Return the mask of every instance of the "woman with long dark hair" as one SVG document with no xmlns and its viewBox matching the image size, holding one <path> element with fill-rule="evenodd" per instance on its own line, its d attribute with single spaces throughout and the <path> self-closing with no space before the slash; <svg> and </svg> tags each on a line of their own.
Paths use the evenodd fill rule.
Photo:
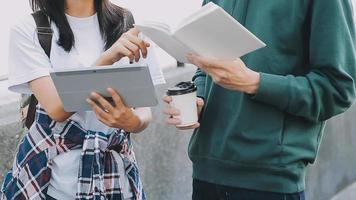
<svg viewBox="0 0 356 200">
<path fill-rule="evenodd" d="M 57 69 L 107 65 L 126 65 L 134 62 L 148 65 L 155 84 L 164 82 L 161 71 L 153 61 L 149 43 L 139 37 L 139 31 L 132 27 L 133 19 L 129 11 L 113 4 L 108 0 L 30 0 L 34 12 L 39 12 L 48 18 L 53 34 L 49 58 L 40 44 L 35 21 L 30 15 L 11 29 L 9 57 L 9 90 L 21 93 L 34 94 L 39 102 L 36 111 L 36 119 L 21 141 L 19 147 L 12 170 L 6 175 L 1 191 L 1 199 L 58 199 L 62 200 L 77 199 L 145 199 L 130 138 L 130 133 L 139 133 L 147 127 L 151 119 L 151 108 L 128 108 L 122 101 L 118 92 L 111 88 L 107 89 L 115 103 L 110 103 L 98 93 L 93 92 L 87 100 L 94 111 L 71 113 L 65 111 L 54 85 L 49 75 L 51 69 Z"/>
</svg>

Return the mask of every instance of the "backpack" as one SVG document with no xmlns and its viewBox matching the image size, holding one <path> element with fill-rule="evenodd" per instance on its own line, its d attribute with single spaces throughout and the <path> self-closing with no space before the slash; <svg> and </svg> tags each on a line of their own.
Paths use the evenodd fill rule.
<svg viewBox="0 0 356 200">
<path fill-rule="evenodd" d="M 31 14 L 35 20 L 36 26 L 36 31 L 39 41 L 40 45 L 43 49 L 48 57 L 50 58 L 51 47 L 53 34 L 48 16 L 42 11 L 37 11 Z M 36 109 L 38 102 L 37 98 L 33 95 L 22 94 L 20 102 L 20 110 L 22 125 L 28 129 L 31 127 L 35 119 Z M 124 18 L 124 27 L 125 31 L 126 31 L 133 27 L 134 21 L 133 14 L 129 11 L 125 9 Z"/>
<path fill-rule="evenodd" d="M 37 11 L 31 14 L 33 17 L 35 21 L 36 25 L 36 31 L 39 41 L 40 44 L 43 49 L 48 57 L 49 58 L 50 58 L 50 54 L 52 41 L 53 31 L 52 31 L 48 17 L 41 11 Z M 20 106 L 20 110 L 22 125 L 28 129 L 30 129 L 31 125 L 32 125 L 35 119 L 36 107 L 38 103 L 37 99 L 36 98 L 33 94 L 31 95 L 23 94 L 21 95 Z"/>
</svg>

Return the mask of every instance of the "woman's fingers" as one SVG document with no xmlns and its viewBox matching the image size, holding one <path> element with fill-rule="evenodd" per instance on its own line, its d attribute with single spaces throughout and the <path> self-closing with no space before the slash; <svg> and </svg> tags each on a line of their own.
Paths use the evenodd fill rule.
<svg viewBox="0 0 356 200">
<path fill-rule="evenodd" d="M 198 97 L 197 100 L 197 106 L 198 116 L 200 116 L 200 114 L 204 106 L 204 104 L 205 104 L 203 99 Z"/>
<path fill-rule="evenodd" d="M 141 57 L 142 53 L 142 57 L 146 58 L 147 57 L 148 49 L 146 48 L 150 47 L 150 44 L 139 38 L 138 36 L 140 32 L 137 28 L 134 28 L 129 30 L 129 31 L 125 33 L 117 40 L 113 46 L 103 53 L 101 57 L 97 60 L 95 64 L 99 66 L 102 65 L 110 65 L 116 62 L 124 57 L 128 57 L 132 63 L 135 60 L 137 63 Z"/>
<path fill-rule="evenodd" d="M 127 34 L 127 38 L 128 40 L 139 48 L 141 52 L 143 57 L 146 58 L 147 56 L 147 52 L 148 52 L 147 48 L 150 46 L 149 43 L 148 43 L 141 39 L 136 36 L 129 34 Z"/>
<path fill-rule="evenodd" d="M 87 100 L 86 98 L 87 103 L 92 107 L 92 109 L 98 117 L 99 118 L 103 119 L 104 120 L 108 120 L 110 117 L 110 115 L 99 107 L 93 100 L 88 98 Z"/>
<path fill-rule="evenodd" d="M 135 56 L 133 52 L 125 46 L 124 45 L 120 43 L 117 48 L 119 50 L 117 50 L 118 52 L 117 53 L 123 57 L 125 57 L 125 56 L 129 58 L 130 61 L 133 62 L 135 58 Z"/>
<path fill-rule="evenodd" d="M 177 118 L 167 118 L 166 121 L 167 124 L 176 126 L 181 124 L 181 120 Z"/>
<path fill-rule="evenodd" d="M 109 119 L 105 117 L 100 113 L 98 112 L 102 112 L 96 108 L 97 109 L 93 109 L 93 110 L 96 115 L 97 119 L 106 125 L 110 127 L 112 127 L 113 124 L 110 123 Z"/>
<path fill-rule="evenodd" d="M 170 96 L 164 96 L 162 99 L 164 102 L 168 104 L 172 102 L 172 97 Z"/>
<path fill-rule="evenodd" d="M 97 93 L 96 92 L 92 92 L 90 95 L 91 99 L 98 103 L 101 108 L 106 112 L 112 112 L 114 111 L 114 107 L 103 97 Z"/>
<path fill-rule="evenodd" d="M 114 101 L 116 108 L 121 108 L 126 107 L 125 103 L 124 102 L 117 91 L 112 88 L 108 88 L 107 90 L 110 94 L 112 97 L 112 98 Z"/>
<path fill-rule="evenodd" d="M 166 107 L 163 111 L 164 114 L 171 116 L 178 116 L 180 115 L 180 111 L 178 109 L 171 107 Z"/>
<path fill-rule="evenodd" d="M 138 28 L 134 27 L 135 28 L 131 28 L 127 33 L 132 34 L 130 35 L 138 36 L 140 32 L 140 30 Z"/>
<path fill-rule="evenodd" d="M 200 123 L 197 123 L 191 126 L 183 127 L 176 127 L 181 130 L 186 130 L 195 129 L 200 127 Z"/>
<path fill-rule="evenodd" d="M 163 111 L 164 114 L 168 116 L 167 120 L 166 118 L 166 122 L 168 125 L 172 125 L 176 126 L 181 124 L 181 120 L 178 118 L 174 118 L 180 115 L 180 111 L 177 109 L 168 105 Z M 162 98 L 164 102 L 168 104 L 172 101 L 172 97 L 168 96 L 165 96 Z"/>
<path fill-rule="evenodd" d="M 197 98 L 196 102 L 197 100 L 197 106 L 199 107 L 203 107 L 204 105 L 204 100 L 201 98 Z"/>
<path fill-rule="evenodd" d="M 138 62 L 140 58 L 140 48 L 135 44 L 128 40 L 123 40 L 123 44 L 126 48 L 127 49 L 131 52 L 134 56 L 135 61 Z"/>
<path fill-rule="evenodd" d="M 148 50 L 147 49 L 150 45 L 150 44 L 139 38 L 138 35 L 140 33 L 138 29 L 134 28 L 132 29 L 131 29 L 127 32 L 123 34 L 117 42 L 120 47 L 119 49 L 119 53 L 123 54 L 125 56 L 129 57 L 131 61 L 135 60 L 137 63 L 141 57 L 141 53 L 142 53 L 142 57 L 146 58 Z"/>
</svg>

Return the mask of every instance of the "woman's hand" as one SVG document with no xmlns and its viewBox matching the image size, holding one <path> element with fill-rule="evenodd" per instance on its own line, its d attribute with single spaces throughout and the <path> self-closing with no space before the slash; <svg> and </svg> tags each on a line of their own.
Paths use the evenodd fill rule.
<svg viewBox="0 0 356 200">
<path fill-rule="evenodd" d="M 113 88 L 108 88 L 108 91 L 112 97 L 115 105 L 113 105 L 110 103 L 103 97 L 97 93 L 93 92 L 91 94 L 87 101 L 90 104 L 98 119 L 105 124 L 110 127 L 119 128 L 124 130 L 128 132 L 138 132 L 143 128 L 144 124 L 139 117 L 135 113 L 132 109 L 126 106 L 117 92 Z"/>
<path fill-rule="evenodd" d="M 202 70 L 212 77 L 215 83 L 227 89 L 232 90 L 243 92 L 250 94 L 255 94 L 258 89 L 260 81 L 260 74 L 248 68 L 245 64 L 241 59 L 231 60 L 224 60 L 212 58 L 207 58 L 195 55 L 189 55 L 188 60 Z"/>
<path fill-rule="evenodd" d="M 142 57 L 146 58 L 147 54 L 147 48 L 151 45 L 138 37 L 138 36 L 140 32 L 137 28 L 132 28 L 127 32 L 122 34 L 122 36 L 107 50 L 106 50 L 96 62 L 95 65 L 98 66 L 107 65 L 111 65 L 118 61 L 124 57 L 128 57 L 132 63 L 135 60 L 137 63 L 141 57 L 142 53 Z"/>
<path fill-rule="evenodd" d="M 167 107 L 163 110 L 163 113 L 169 117 L 165 120 L 167 124 L 176 126 L 177 128 L 181 130 L 185 130 L 194 129 L 198 128 L 200 126 L 199 122 L 191 126 L 183 127 L 178 127 L 177 126 L 181 124 L 181 120 L 179 118 L 175 118 L 180 116 L 180 111 L 177 109 L 171 106 L 170 104 L 172 101 L 172 97 L 168 96 L 166 96 L 162 98 L 164 102 L 167 103 Z M 197 102 L 197 109 L 198 115 L 200 118 L 200 114 L 204 106 L 204 100 L 201 98 L 197 97 L 196 104 Z M 173 117 L 174 115 L 175 117 Z"/>
</svg>

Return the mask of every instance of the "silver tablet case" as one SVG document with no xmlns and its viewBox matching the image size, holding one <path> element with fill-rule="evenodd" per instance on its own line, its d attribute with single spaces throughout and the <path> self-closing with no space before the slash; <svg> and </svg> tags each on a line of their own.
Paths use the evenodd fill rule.
<svg viewBox="0 0 356 200">
<path fill-rule="evenodd" d="M 157 105 L 158 103 L 153 83 L 150 75 L 149 68 L 145 66 L 110 67 L 103 67 L 87 68 L 78 70 L 74 69 L 60 72 L 51 72 L 50 74 L 55 86 L 64 106 L 65 111 L 69 112 L 82 111 L 88 111 L 92 109 L 86 101 L 92 91 L 97 92 L 105 97 L 110 97 L 110 96 L 106 89 L 110 87 L 116 89 L 119 93 L 127 106 L 132 107 L 148 107 Z"/>
</svg>

